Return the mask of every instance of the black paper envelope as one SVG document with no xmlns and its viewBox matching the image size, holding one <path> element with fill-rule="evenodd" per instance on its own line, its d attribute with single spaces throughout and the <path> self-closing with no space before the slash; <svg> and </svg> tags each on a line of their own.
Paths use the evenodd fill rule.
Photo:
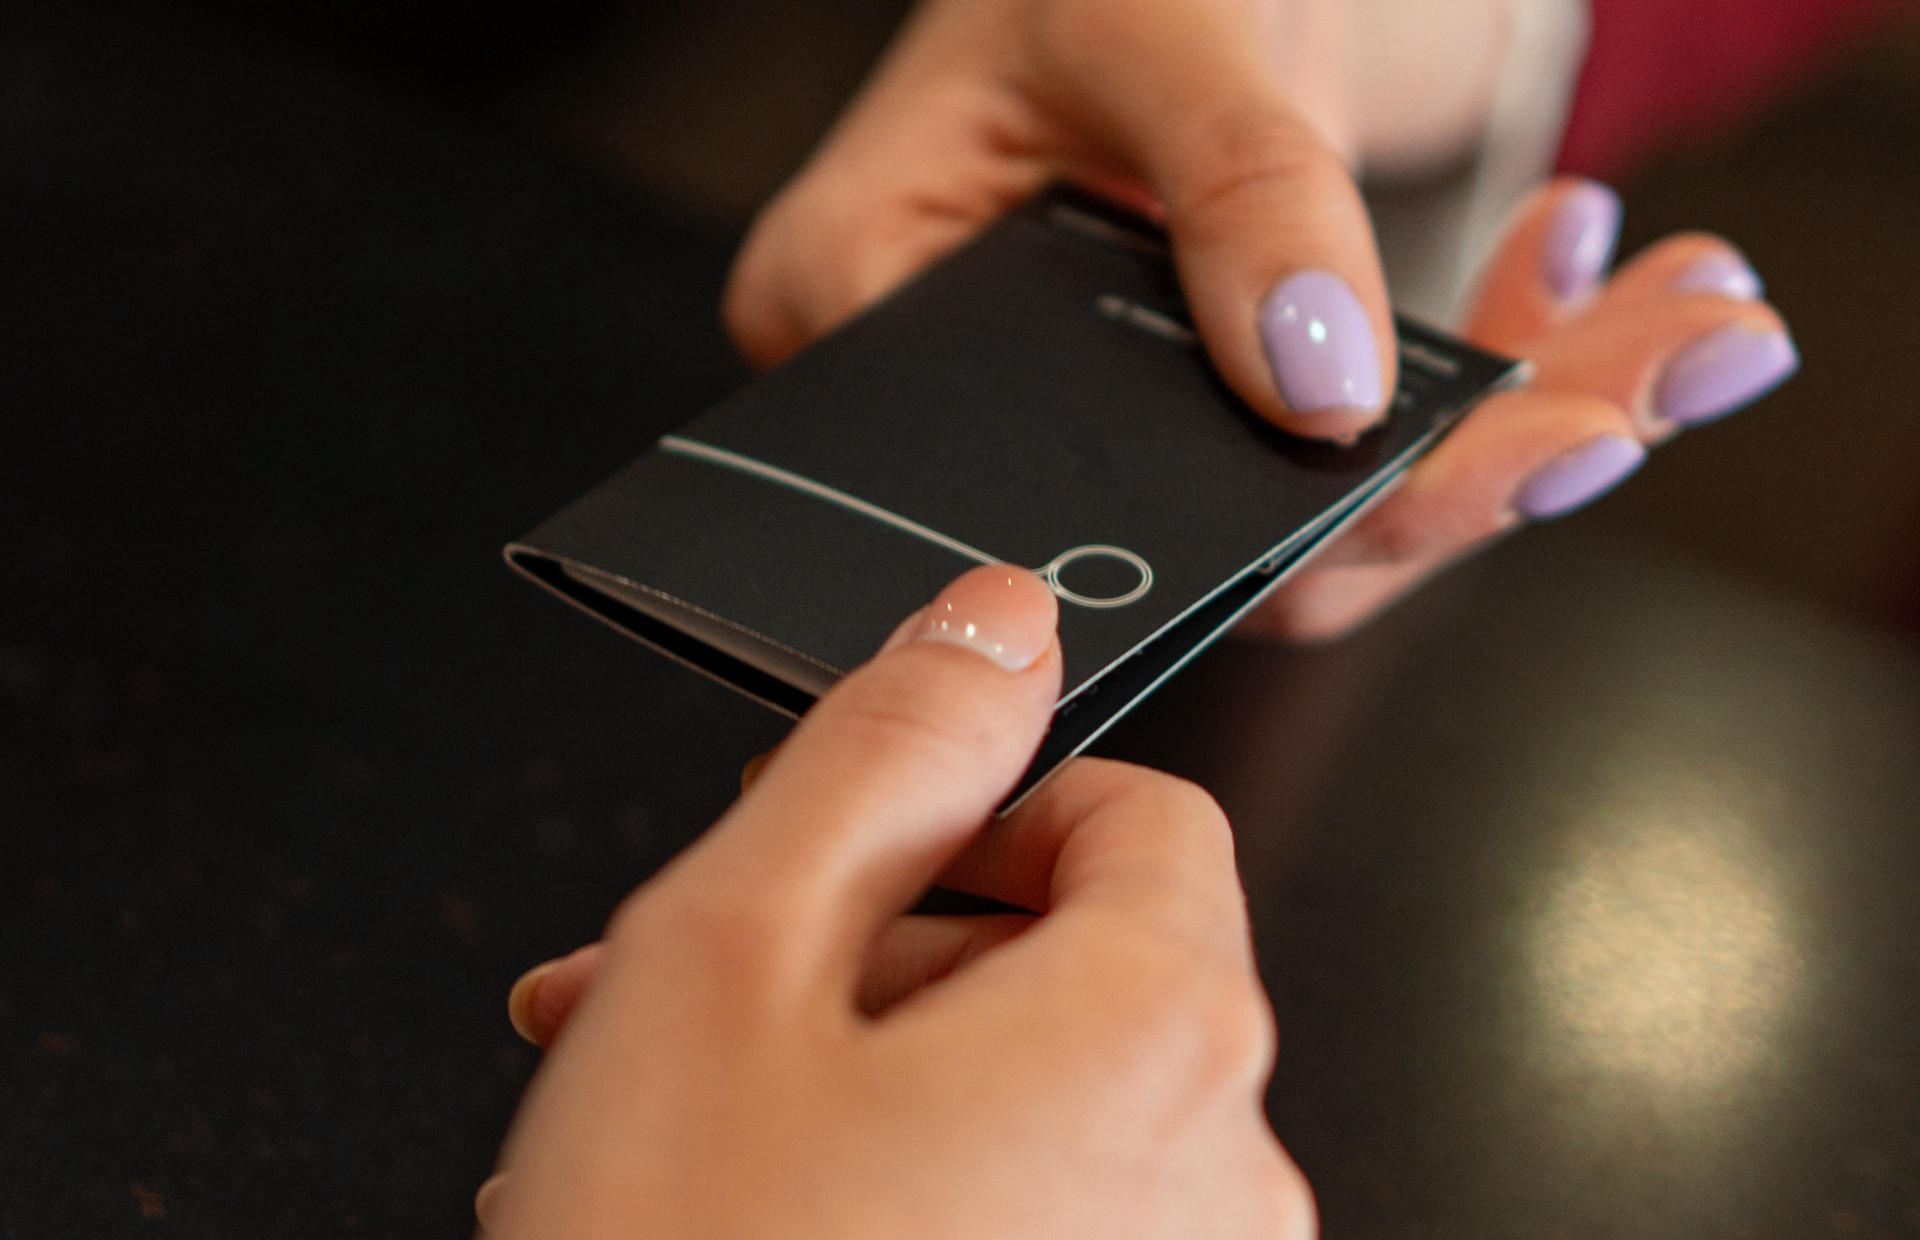
<svg viewBox="0 0 1920 1240">
<path fill-rule="evenodd" d="M 1363 508 L 1487 392 L 1515 380 L 1519 366 L 1402 319 L 1401 384 L 1388 421 L 1349 449 L 1296 440 L 1261 421 L 1214 374 L 1192 332 L 1162 236 L 1153 226 L 1073 190 L 1042 194 L 878 305 L 692 422 L 506 551 L 515 568 L 624 631 L 776 708 L 796 715 L 954 577 L 976 563 L 1012 562 L 1038 570 L 1058 594 L 1066 679 L 1053 727 L 1022 790 L 1088 743 L 1218 635 Z"/>
</svg>

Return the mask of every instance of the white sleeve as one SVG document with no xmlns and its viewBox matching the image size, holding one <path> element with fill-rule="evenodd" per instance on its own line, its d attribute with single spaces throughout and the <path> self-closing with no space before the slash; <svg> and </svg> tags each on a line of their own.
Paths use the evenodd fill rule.
<svg viewBox="0 0 1920 1240">
<path fill-rule="evenodd" d="M 1471 156 L 1444 175 L 1419 183 L 1367 188 L 1395 306 L 1438 324 L 1456 324 L 1482 265 L 1492 253 L 1511 214 L 1524 195 L 1552 172 L 1587 46 L 1590 19 L 1586 0 L 1508 0 L 1510 17 L 1508 46 L 1481 141 Z"/>
</svg>

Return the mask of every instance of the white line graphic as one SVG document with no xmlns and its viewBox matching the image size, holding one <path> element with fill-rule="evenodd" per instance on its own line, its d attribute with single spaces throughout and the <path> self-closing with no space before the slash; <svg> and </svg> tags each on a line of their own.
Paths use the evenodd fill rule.
<svg viewBox="0 0 1920 1240">
<path fill-rule="evenodd" d="M 1123 607 L 1136 602 L 1151 590 L 1155 576 L 1146 559 L 1127 549 L 1109 544 L 1088 544 L 1070 548 L 1034 570 L 1061 600 L 1086 608 L 1105 609 Z M 918 522 L 833 487 L 760 460 L 682 436 L 668 435 L 657 441 L 660 448 L 672 454 L 703 461 L 771 482 L 883 523 L 987 566 L 1008 562 Z M 1115 559 L 1129 566 L 1137 573 L 1137 583 L 1126 592 L 1110 597 L 1088 596 L 1062 584 L 1059 574 L 1070 565 L 1085 559 Z"/>
</svg>

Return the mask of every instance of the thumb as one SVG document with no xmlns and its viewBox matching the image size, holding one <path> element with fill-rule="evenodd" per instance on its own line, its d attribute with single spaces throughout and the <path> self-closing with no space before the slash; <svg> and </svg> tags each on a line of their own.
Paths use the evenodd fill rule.
<svg viewBox="0 0 1920 1240">
<path fill-rule="evenodd" d="M 681 878 L 702 874 L 740 899 L 780 911 L 790 944 L 811 967 L 853 987 L 868 947 L 884 925 L 907 908 L 985 823 L 1024 771 L 1047 727 L 1060 684 L 1056 599 L 1042 581 L 1024 569 L 997 565 L 971 570 L 900 628 L 882 653 L 828 692 L 772 756 L 763 772 L 697 851 Z"/>
<path fill-rule="evenodd" d="M 1369 219 L 1346 162 L 1277 80 L 1280 61 L 1327 62 L 1338 58 L 1280 43 L 1310 37 L 1304 26 L 1262 20 L 1264 6 L 1245 3 L 1187 4 L 1176 23 L 1164 19 L 1165 6 L 1134 0 L 1102 0 L 1097 39 L 1048 39 L 1046 79 L 1053 103 L 1139 172 L 1164 207 L 1184 290 L 1211 357 L 1227 382 L 1264 417 L 1295 433 L 1324 438 L 1351 439 L 1379 419 L 1394 388 L 1397 356 L 1390 308 Z"/>
</svg>

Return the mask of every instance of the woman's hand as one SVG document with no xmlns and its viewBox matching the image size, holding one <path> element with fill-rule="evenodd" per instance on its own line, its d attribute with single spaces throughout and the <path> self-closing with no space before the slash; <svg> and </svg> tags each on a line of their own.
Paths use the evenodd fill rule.
<svg viewBox="0 0 1920 1240">
<path fill-rule="evenodd" d="M 1525 388 L 1491 397 L 1404 477 L 1397 489 L 1286 584 L 1241 629 L 1304 640 L 1338 637 L 1438 570 L 1527 521 L 1557 517 L 1597 498 L 1640 468 L 1649 450 L 1683 430 L 1731 414 L 1783 381 L 1798 368 L 1797 354 L 1779 314 L 1760 300 L 1761 282 L 1738 252 L 1717 237 L 1692 233 L 1660 241 L 1606 280 L 1601 275 L 1618 227 L 1619 207 L 1611 192 L 1589 182 L 1565 180 L 1543 188 L 1524 204 L 1485 274 L 1465 335 L 1488 349 L 1532 361 L 1535 375 Z"/>
<path fill-rule="evenodd" d="M 1311 1237 L 1310 1194 L 1265 1123 L 1261 1102 L 1275 1047 L 1270 1014 L 1256 976 L 1228 826 L 1206 794 L 1172 778 L 1108 762 L 1075 762 L 1003 820 L 990 818 L 1029 760 L 1050 716 L 1060 677 L 1053 597 L 1038 579 L 1015 568 L 980 568 L 962 577 L 811 711 L 713 831 L 621 906 L 602 944 L 539 972 L 516 989 L 517 1021 L 553 1045 L 477 1208 L 487 1237 L 653 1235 L 825 1237 Z M 1038 914 L 948 919 L 905 914 L 935 879 Z"/>
<path fill-rule="evenodd" d="M 756 364 L 774 365 L 887 292 L 1051 180 L 1071 177 L 1158 217 L 1167 225 L 1188 302 L 1214 365 L 1250 406 L 1276 424 L 1303 435 L 1346 440 L 1376 422 L 1396 381 L 1390 309 L 1369 222 L 1350 173 L 1356 163 L 1409 165 L 1469 147 L 1486 117 L 1506 47 L 1508 0 L 926 0 L 812 161 L 760 216 L 736 263 L 724 306 L 733 337 Z M 1451 559 L 1525 519 L 1559 514 L 1622 478 L 1673 429 L 1731 410 L 1789 374 L 1796 360 L 1777 316 L 1756 301 L 1759 283 L 1726 243 L 1691 235 L 1656 248 L 1612 282 L 1604 282 L 1619 223 L 1618 201 L 1600 186 L 1568 181 L 1542 192 L 1518 215 L 1466 331 L 1476 342 L 1538 363 L 1530 391 L 1490 401 L 1373 514 L 1248 622 L 1249 629 L 1310 640 L 1342 633 Z"/>
<path fill-rule="evenodd" d="M 1365 147 L 1401 160 L 1450 136 L 1462 146 L 1485 110 L 1503 45 L 1506 0 L 926 0 L 810 164 L 763 212 L 740 255 L 725 299 L 728 325 L 749 359 L 766 366 L 783 360 L 1052 180 L 1070 176 L 1162 218 L 1169 229 L 1191 310 L 1217 368 L 1253 407 L 1282 426 L 1308 436 L 1351 438 L 1379 418 L 1396 373 L 1390 312 L 1369 221 L 1348 169 Z M 1373 109 L 1411 92 L 1420 106 Z"/>
</svg>

